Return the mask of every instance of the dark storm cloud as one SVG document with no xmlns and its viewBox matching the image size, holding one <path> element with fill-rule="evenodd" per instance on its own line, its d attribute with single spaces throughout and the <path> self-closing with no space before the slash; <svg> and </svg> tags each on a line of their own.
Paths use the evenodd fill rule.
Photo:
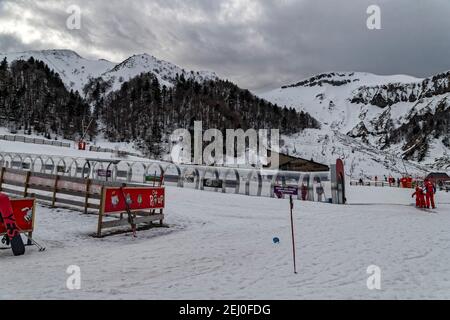
<svg viewBox="0 0 450 320">
<path fill-rule="evenodd" d="M 20 39 L 13 35 L 7 34 L 0 34 L 0 43 L 1 47 L 0 52 L 15 52 L 22 51 L 28 48 L 28 46 L 22 43 Z"/>
<path fill-rule="evenodd" d="M 86 1 L 80 0 L 64 1 L 0 0 L 0 51 L 31 49 L 66 48 L 72 49 L 84 56 L 104 58 L 119 62 L 132 54 L 146 52 L 188 68 L 213 70 L 223 77 L 229 78 L 244 87 L 260 90 L 294 82 L 313 74 L 329 71 L 366 71 L 381 74 L 403 73 L 422 77 L 450 69 L 450 18 L 450 1 L 446 0 L 286 0 L 270 1 L 238 0 L 181 0 Z M 68 15 L 65 10 L 74 3 L 82 9 L 82 30 L 68 30 L 65 26 Z M 367 30 L 367 7 L 373 4 L 380 5 L 382 16 L 382 30 Z"/>
</svg>

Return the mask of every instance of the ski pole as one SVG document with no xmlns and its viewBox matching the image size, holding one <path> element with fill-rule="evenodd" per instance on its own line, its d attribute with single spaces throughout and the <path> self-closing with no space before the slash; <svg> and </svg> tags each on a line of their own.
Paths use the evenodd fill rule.
<svg viewBox="0 0 450 320">
<path fill-rule="evenodd" d="M 294 273 L 297 274 L 296 260 L 295 239 L 294 225 L 293 216 L 293 210 L 294 206 L 292 194 L 290 197 L 290 205 L 291 223 L 292 239 L 293 253 L 293 257 Z"/>
<path fill-rule="evenodd" d="M 28 240 L 32 242 L 32 244 L 36 246 L 39 250 L 41 252 L 46 250 L 47 249 L 35 241 L 32 237 L 28 236 L 28 234 L 21 229 L 17 226 L 16 226 L 19 231 L 20 232 L 25 235 L 25 236 Z"/>
<path fill-rule="evenodd" d="M 29 240 L 38 248 L 40 252 L 42 252 L 46 250 L 47 249 L 35 241 L 32 237 L 29 237 L 26 233 L 22 233 L 26 236 L 26 238 Z"/>
<path fill-rule="evenodd" d="M 132 228 L 133 236 L 133 237 L 137 237 L 136 234 L 136 225 L 134 222 L 133 216 L 130 209 L 129 204 L 125 195 L 123 187 L 120 188 L 120 189 L 125 202 L 125 205 L 128 216 L 128 220 Z"/>
</svg>

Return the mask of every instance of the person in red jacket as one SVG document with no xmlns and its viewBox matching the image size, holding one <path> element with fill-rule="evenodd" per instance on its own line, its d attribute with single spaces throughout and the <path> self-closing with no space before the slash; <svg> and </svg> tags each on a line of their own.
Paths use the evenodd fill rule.
<svg viewBox="0 0 450 320">
<path fill-rule="evenodd" d="M 419 208 L 425 208 L 425 199 L 422 188 L 419 186 L 416 187 L 416 192 L 413 193 L 412 197 L 416 196 L 416 207 Z"/>
<path fill-rule="evenodd" d="M 431 181 L 427 180 L 425 183 L 426 195 L 426 206 L 429 210 L 431 206 L 434 210 L 436 208 L 435 203 L 434 194 L 435 196 L 435 189 Z"/>
</svg>

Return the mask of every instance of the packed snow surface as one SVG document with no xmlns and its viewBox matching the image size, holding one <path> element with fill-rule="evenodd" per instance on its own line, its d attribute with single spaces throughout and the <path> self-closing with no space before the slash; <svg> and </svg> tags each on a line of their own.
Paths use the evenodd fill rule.
<svg viewBox="0 0 450 320">
<path fill-rule="evenodd" d="M 15 153 L 22 154 L 45 155 L 60 157 L 64 157 L 100 159 L 113 159 L 117 158 L 114 154 L 105 152 L 84 151 L 76 149 L 75 146 L 69 148 L 56 146 L 35 144 L 23 143 L 21 142 L 5 141 L 0 140 L 0 152 Z M 113 147 L 117 146 L 120 147 L 123 145 L 118 143 L 114 144 L 99 144 L 99 146 L 106 147 Z M 132 156 L 130 156 L 125 159 L 132 161 L 144 160 L 144 158 Z M 124 150 L 120 148 L 119 150 Z"/>
<path fill-rule="evenodd" d="M 17 258 L 8 250 L 1 250 L 0 299 L 260 299 L 450 299 L 450 193 L 439 192 L 437 196 L 438 209 L 430 211 L 416 210 L 412 205 L 411 190 L 375 187 L 348 187 L 349 205 L 342 206 L 296 201 L 294 210 L 299 274 L 293 274 L 288 201 L 199 191 L 168 187 L 167 192 L 167 221 L 171 228 L 140 231 L 136 239 L 127 234 L 98 239 L 90 237 L 96 228 L 97 218 L 66 210 L 38 206 L 35 238 L 47 246 L 47 251 L 40 253 L 34 248 L 29 248 L 25 256 Z M 65 272 L 70 265 L 78 265 L 81 269 L 81 289 L 71 291 L 65 286 L 69 275 Z M 381 290 L 368 290 L 366 283 L 368 278 L 367 269 L 371 264 L 381 268 Z M 281 238 L 280 245 L 273 244 L 273 237 Z"/>
</svg>

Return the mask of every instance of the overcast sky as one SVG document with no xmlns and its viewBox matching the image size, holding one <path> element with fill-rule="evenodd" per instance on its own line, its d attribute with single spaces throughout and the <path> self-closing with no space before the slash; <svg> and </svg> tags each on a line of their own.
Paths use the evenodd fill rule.
<svg viewBox="0 0 450 320">
<path fill-rule="evenodd" d="M 310 75 L 328 71 L 365 71 L 380 74 L 408 74 L 422 77 L 450 69 L 450 0 L 229 0 L 40 0 L 0 0 L 0 52 L 9 52 L 33 49 L 51 49 L 58 48 L 71 49 L 88 58 L 104 58 L 118 63 L 131 55 L 145 52 L 188 69 L 216 71 L 221 77 L 227 78 L 246 88 L 260 91 L 296 82 Z M 368 6 L 374 4 L 381 8 L 381 30 L 368 30 L 366 23 Z M 65 26 L 69 15 L 66 11 L 70 5 L 78 5 L 81 10 L 81 30 L 70 30 Z"/>
</svg>

